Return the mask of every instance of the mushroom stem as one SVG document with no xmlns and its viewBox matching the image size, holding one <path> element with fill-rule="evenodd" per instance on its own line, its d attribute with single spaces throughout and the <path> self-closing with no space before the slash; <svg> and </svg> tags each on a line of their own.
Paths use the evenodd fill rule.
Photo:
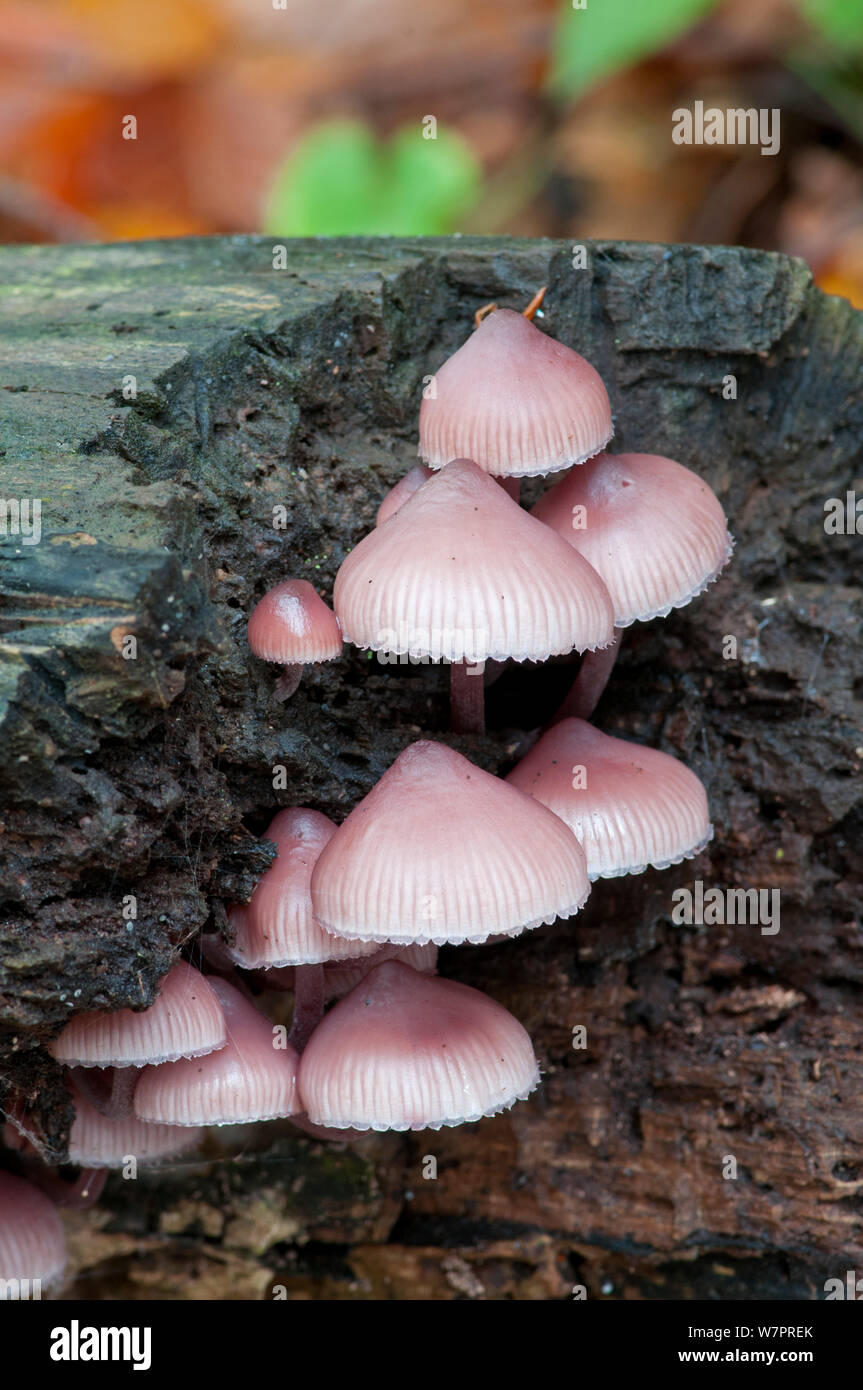
<svg viewBox="0 0 863 1390">
<path fill-rule="evenodd" d="M 273 694 L 276 700 L 282 702 L 290 698 L 296 691 L 301 681 L 304 668 L 303 664 L 287 664 L 282 667 L 282 673 L 274 685 Z"/>
<path fill-rule="evenodd" d="M 140 1073 L 137 1067 L 109 1068 L 76 1067 L 70 1069 L 70 1075 L 86 1100 L 103 1116 L 110 1119 L 123 1119 L 131 1116 L 133 1109 L 133 1095 Z"/>
<path fill-rule="evenodd" d="M 450 723 L 452 731 L 458 733 L 483 734 L 485 728 L 483 663 L 453 662 L 450 666 Z"/>
<path fill-rule="evenodd" d="M 58 1207 L 75 1210 L 86 1210 L 92 1208 L 97 1202 L 103 1191 L 109 1171 L 104 1168 L 82 1168 L 74 1181 L 66 1181 L 52 1168 L 43 1168 L 31 1174 L 33 1180 Z"/>
<path fill-rule="evenodd" d="M 83 1168 L 73 1184 L 64 1184 L 67 1190 L 55 1198 L 58 1206 L 81 1210 L 88 1209 L 96 1204 L 103 1191 L 109 1171 L 104 1168 Z"/>
<path fill-rule="evenodd" d="M 272 966 L 259 969 L 253 972 L 252 977 L 254 983 L 262 988 L 288 992 L 295 992 L 295 966 L 277 967 Z"/>
<path fill-rule="evenodd" d="M 306 1112 L 290 1116 L 290 1122 L 299 1129 L 311 1137 L 328 1142 L 347 1142 L 361 1137 L 360 1132 L 350 1129 L 336 1129 L 317 1125 L 310 1121 Z"/>
<path fill-rule="evenodd" d="M 294 1009 L 292 1023 L 288 1041 L 298 1052 L 302 1052 L 314 1030 L 323 1017 L 324 1007 L 324 983 L 323 964 L 300 965 L 295 967 L 294 988 Z"/>
<path fill-rule="evenodd" d="M 577 675 L 569 692 L 550 722 L 552 726 L 568 716 L 588 720 L 594 711 L 606 686 L 620 649 L 622 632 L 621 628 L 614 628 L 614 641 L 607 647 L 590 652 L 585 652 Z"/>
</svg>

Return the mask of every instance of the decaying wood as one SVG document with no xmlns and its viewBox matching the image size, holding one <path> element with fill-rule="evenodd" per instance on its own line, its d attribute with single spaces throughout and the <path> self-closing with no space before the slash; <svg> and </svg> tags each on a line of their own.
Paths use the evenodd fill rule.
<svg viewBox="0 0 863 1390">
<path fill-rule="evenodd" d="M 862 486 L 863 320 L 844 303 L 820 295 L 801 264 L 749 250 L 592 244 L 583 270 L 566 244 L 501 240 L 297 242 L 279 271 L 267 239 L 239 238 L 109 246 L 0 249 L 0 495 L 42 500 L 42 540 L 0 534 L 0 1069 L 6 1104 L 27 1104 L 59 1156 L 70 1116 L 61 1080 L 42 1045 L 77 1010 L 148 1004 L 174 950 L 224 923 L 223 903 L 247 896 L 273 849 L 256 841 L 276 806 L 305 803 L 341 817 L 413 737 L 439 736 L 500 772 L 560 701 L 573 667 L 507 671 L 488 691 L 488 735 L 449 739 L 445 670 L 351 655 L 310 673 L 288 703 L 273 698 L 274 672 L 248 655 L 244 619 L 264 589 L 290 573 L 329 589 L 341 559 L 371 525 L 382 494 L 413 462 L 422 382 L 469 331 L 475 309 L 490 300 L 517 308 L 548 283 L 543 326 L 593 360 L 610 388 L 618 447 L 665 453 L 698 470 L 722 496 L 738 546 L 720 583 L 667 620 L 628 630 L 598 722 L 683 757 L 709 785 L 716 836 L 708 854 L 665 872 L 597 884 L 584 915 L 500 946 L 444 951 L 442 969 L 499 997 L 532 1032 L 546 1077 L 536 1096 L 506 1116 L 443 1133 L 371 1137 L 329 1149 L 278 1125 L 213 1137 L 205 1160 L 109 1183 L 98 1209 L 68 1215 L 76 1295 L 202 1298 L 356 1298 L 567 1298 L 578 1283 L 593 1297 L 821 1297 L 825 1279 L 863 1268 L 863 950 L 860 858 L 863 671 L 860 537 L 824 534 L 824 501 Z M 781 927 L 674 925 L 671 893 L 694 883 L 781 890 Z"/>
</svg>

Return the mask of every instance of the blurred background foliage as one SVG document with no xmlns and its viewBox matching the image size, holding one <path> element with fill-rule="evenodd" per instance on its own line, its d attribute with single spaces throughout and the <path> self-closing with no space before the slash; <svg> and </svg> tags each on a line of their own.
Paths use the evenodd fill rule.
<svg viewBox="0 0 863 1390">
<path fill-rule="evenodd" d="M 423 7 L 396 0 L 202 0 L 0 0 L 0 240 L 101 240 L 265 229 L 276 235 L 362 233 L 439 234 L 453 231 L 739 243 L 777 249 L 807 258 L 823 287 L 863 305 L 863 0 L 494 0 L 441 0 Z M 781 108 L 781 151 L 767 158 L 755 147 L 674 145 L 671 113 L 698 100 L 708 106 Z M 134 115 L 138 139 L 123 139 L 123 120 Z"/>
</svg>

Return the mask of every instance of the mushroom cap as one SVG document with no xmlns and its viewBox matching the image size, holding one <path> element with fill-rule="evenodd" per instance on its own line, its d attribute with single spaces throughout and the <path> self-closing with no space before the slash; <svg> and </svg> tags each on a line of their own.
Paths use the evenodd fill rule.
<svg viewBox="0 0 863 1390">
<path fill-rule="evenodd" d="M 496 1001 L 461 983 L 420 974 L 402 962 L 388 961 L 374 968 L 318 1025 L 301 1058 L 299 1084 L 302 1102 L 312 1122 L 326 1127 L 402 1131 L 456 1125 L 500 1112 L 530 1094 L 540 1077 L 530 1038 L 520 1023 Z"/>
<path fill-rule="evenodd" d="M 432 475 L 433 470 L 423 465 L 416 465 L 405 474 L 386 494 L 378 510 L 376 517 L 376 525 L 379 526 L 397 512 L 400 508 Z"/>
<path fill-rule="evenodd" d="M 493 479 L 468 459 L 457 459 L 429 480 L 383 525 L 368 534 L 346 558 L 335 579 L 334 604 L 346 639 L 361 647 L 440 660 L 477 662 L 488 659 L 544 660 L 551 655 L 609 645 L 613 637 L 613 604 L 602 580 L 575 550 L 553 532 L 520 508 Z"/>
<path fill-rule="evenodd" d="M 0 1170 L 0 1279 L 7 1281 L 39 1279 L 45 1286 L 58 1282 L 62 1276 L 66 1261 L 66 1248 L 63 1224 L 56 1208 L 46 1195 L 30 1183 Z"/>
<path fill-rule="evenodd" d="M 441 468 L 455 457 L 474 458 L 483 470 L 496 476 L 526 477 L 553 472 L 584 461 L 606 445 L 613 433 L 609 398 L 601 377 L 581 355 L 544 333 L 520 313 L 503 309 L 488 314 L 465 342 L 434 374 L 435 395 L 423 397 L 420 413 L 418 455 L 434 468 Z"/>
<path fill-rule="evenodd" d="M 287 665 L 301 665 L 339 658 L 342 648 L 342 636 L 335 615 L 308 581 L 290 578 L 271 589 L 254 608 L 248 622 L 248 641 L 252 653 L 261 659 Z"/>
<path fill-rule="evenodd" d="M 184 961 L 178 961 L 161 982 L 159 996 L 150 1008 L 137 1012 L 127 1008 L 114 1013 L 88 1013 L 72 1019 L 48 1049 L 56 1060 L 67 1066 L 100 1067 L 140 1067 L 170 1062 L 182 1057 L 197 1057 L 224 1046 L 226 1039 L 225 1021 L 220 1003 L 205 977 Z"/>
<path fill-rule="evenodd" d="M 565 821 L 583 845 L 590 879 L 643 872 L 648 866 L 663 868 L 699 853 L 712 837 L 706 790 L 698 777 L 682 763 L 667 754 L 605 734 L 581 719 L 565 718 L 551 728 L 509 774 L 507 782 L 534 797 Z"/>
<path fill-rule="evenodd" d="M 667 615 L 673 608 L 682 607 L 714 581 L 729 560 L 733 546 L 721 504 L 709 485 L 694 472 L 665 457 L 643 454 L 600 455 L 555 483 L 532 509 L 532 515 L 549 526 L 576 548 L 602 577 L 612 597 L 617 628 Z M 585 526 L 574 527 L 574 518 L 584 517 Z"/>
<path fill-rule="evenodd" d="M 356 961 L 334 962 L 325 966 L 324 977 L 325 997 L 327 1001 L 344 996 L 369 974 L 371 969 L 388 960 L 398 960 L 421 973 L 433 974 L 437 971 L 438 947 L 432 943 L 403 946 L 388 944 L 375 949 L 372 955 Z"/>
<path fill-rule="evenodd" d="M 107 1118 L 101 1114 L 73 1087 L 75 1114 L 69 1138 L 68 1153 L 70 1162 L 89 1168 L 119 1168 L 133 1155 L 140 1166 L 153 1165 L 195 1147 L 203 1137 L 203 1129 L 179 1129 L 173 1126 L 146 1123 L 133 1115 L 117 1119 Z"/>
<path fill-rule="evenodd" d="M 273 1024 L 231 984 L 214 976 L 211 982 L 224 1010 L 229 1034 L 226 1047 L 203 1058 L 179 1061 L 163 1067 L 144 1070 L 134 1094 L 134 1111 L 141 1120 L 167 1125 L 191 1126 L 236 1124 L 290 1116 L 300 1109 L 296 1094 L 298 1055 L 290 1044 L 276 1048 Z"/>
<path fill-rule="evenodd" d="M 312 898 L 316 917 L 327 929 L 359 940 L 400 944 L 482 942 L 492 935 L 510 935 L 577 913 L 590 891 L 583 849 L 566 825 L 539 804 L 444 745 L 420 740 L 403 751 L 367 796 L 353 809 L 319 857 L 312 876 Z"/>
<path fill-rule="evenodd" d="M 226 950 L 234 962 L 247 969 L 279 967 L 348 959 L 370 954 L 375 948 L 363 943 L 338 938 L 323 929 L 314 918 L 310 893 L 311 873 L 320 852 L 336 832 L 336 824 L 320 812 L 298 807 L 279 811 L 263 836 L 278 845 L 277 857 L 258 883 L 248 904 L 229 909 L 229 920 L 236 930 L 235 944 Z"/>
</svg>

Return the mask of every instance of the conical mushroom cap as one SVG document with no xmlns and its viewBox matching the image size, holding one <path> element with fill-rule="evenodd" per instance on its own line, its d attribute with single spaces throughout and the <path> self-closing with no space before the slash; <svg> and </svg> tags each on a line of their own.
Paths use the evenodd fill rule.
<svg viewBox="0 0 863 1390">
<path fill-rule="evenodd" d="M 601 455 L 564 477 L 547 491 L 532 510 L 532 515 L 555 530 L 584 556 L 604 580 L 613 600 L 617 628 L 663 616 L 684 605 L 713 582 L 730 558 L 733 545 L 719 499 L 697 474 L 668 458 L 641 454 Z"/>
<path fill-rule="evenodd" d="M 525 929 L 572 915 L 584 904 L 589 888 L 583 849 L 567 827 L 538 803 L 441 744 L 421 740 L 404 750 L 368 795 L 357 805 L 321 853 L 311 879 L 315 916 L 328 930 L 361 940 L 402 944 L 482 942 L 492 935 L 515 935 Z"/>
<path fill-rule="evenodd" d="M 184 961 L 178 961 L 161 982 L 159 995 L 151 1007 L 140 1012 L 124 1009 L 114 1013 L 89 1013 L 73 1019 L 48 1047 L 56 1060 L 67 1066 L 102 1067 L 138 1067 L 169 1062 L 181 1057 L 196 1057 L 224 1046 L 226 1039 L 225 1021 L 219 1001 L 205 977 Z"/>
<path fill-rule="evenodd" d="M 500 1112 L 535 1089 L 540 1076 L 530 1040 L 522 1025 L 497 1002 L 464 984 L 419 974 L 403 963 L 392 961 L 377 966 L 319 1024 L 301 1057 L 299 1083 L 300 1096 L 311 1122 L 333 1128 L 412 1130 L 456 1125 Z"/>
<path fill-rule="evenodd" d="M 271 589 L 254 608 L 248 621 L 248 641 L 252 653 L 261 659 L 287 665 L 313 664 L 339 658 L 342 648 L 342 637 L 335 615 L 308 581 L 290 578 Z"/>
<path fill-rule="evenodd" d="M 426 482 L 390 519 L 365 537 L 343 562 L 335 581 L 334 603 L 345 638 L 361 647 L 440 660 L 478 662 L 486 659 L 545 660 L 551 655 L 606 646 L 614 637 L 611 599 L 602 580 L 572 547 L 542 524 L 520 508 L 493 479 L 467 459 L 458 459 Z"/>
<path fill-rule="evenodd" d="M 661 869 L 697 854 L 712 837 L 706 791 L 699 778 L 677 759 L 661 752 L 606 735 L 581 719 L 567 718 L 554 725 L 508 775 L 508 783 L 531 795 L 565 821 L 584 846 L 590 879 L 642 872 L 649 865 Z"/>
<path fill-rule="evenodd" d="M 275 1047 L 273 1027 L 268 1019 L 233 986 L 215 977 L 211 983 L 221 1002 L 228 1023 L 229 1041 L 221 1051 L 196 1059 L 187 1059 L 162 1067 L 145 1069 L 134 1095 L 134 1112 L 142 1121 L 187 1126 L 236 1124 L 288 1116 L 300 1110 L 296 1097 L 297 1053 L 292 1046 Z"/>
<path fill-rule="evenodd" d="M 418 455 L 432 467 L 441 468 L 454 458 L 471 457 L 485 471 L 496 476 L 525 477 L 553 472 L 582 462 L 606 446 L 613 433 L 609 399 L 600 375 L 582 356 L 544 333 L 520 313 L 503 309 L 488 314 L 462 346 L 434 375 L 434 394 L 425 396 L 421 404 Z"/>
<path fill-rule="evenodd" d="M 231 908 L 229 918 L 236 931 L 235 944 L 226 949 L 232 960 L 246 969 L 282 967 L 348 959 L 370 954 L 373 947 L 335 937 L 324 930 L 314 918 L 310 893 L 311 876 L 317 857 L 336 831 L 336 824 L 321 813 L 305 808 L 295 807 L 278 812 L 264 836 L 278 845 L 277 858 L 259 881 L 248 904 Z"/>
</svg>

